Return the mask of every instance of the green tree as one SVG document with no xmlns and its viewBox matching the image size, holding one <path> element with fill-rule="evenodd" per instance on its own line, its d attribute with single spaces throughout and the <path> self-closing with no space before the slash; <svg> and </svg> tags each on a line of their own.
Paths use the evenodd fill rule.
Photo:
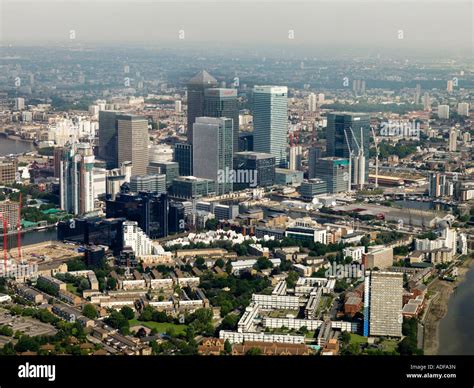
<svg viewBox="0 0 474 388">
<path fill-rule="evenodd" d="M 128 320 L 134 319 L 135 318 L 135 314 L 133 309 L 128 306 L 123 306 L 120 311 L 123 316 Z"/>
<path fill-rule="evenodd" d="M 151 306 L 148 306 L 143 309 L 139 318 L 140 321 L 151 321 L 153 320 L 153 316 L 154 310 Z"/>
<path fill-rule="evenodd" d="M 208 230 L 217 230 L 218 225 L 219 223 L 217 219 L 208 219 L 205 224 L 205 228 Z"/>
<path fill-rule="evenodd" d="M 202 257 L 197 257 L 195 261 L 195 265 L 198 269 L 203 270 L 207 269 L 207 267 L 205 263 L 205 259 Z"/>
<path fill-rule="evenodd" d="M 125 335 L 129 334 L 129 331 L 130 327 L 129 322 L 124 316 L 124 315 L 117 311 L 114 311 L 104 320 L 106 324 L 107 324 L 114 328 L 118 329 L 121 333 L 121 334 Z"/>
<path fill-rule="evenodd" d="M 91 304 L 86 304 L 83 309 L 83 315 L 87 317 L 88 318 L 93 319 L 97 318 L 98 314 L 97 310 L 95 306 Z"/>
<path fill-rule="evenodd" d="M 117 282 L 115 278 L 111 277 L 107 278 L 107 288 L 108 290 L 112 290 L 116 289 L 117 285 Z"/>
<path fill-rule="evenodd" d="M 239 316 L 235 314 L 231 313 L 231 314 L 226 315 L 222 321 L 221 325 L 223 330 L 234 330 L 237 326 L 237 324 L 239 320 Z"/>
<path fill-rule="evenodd" d="M 224 343 L 224 353 L 228 355 L 232 354 L 232 346 L 230 342 L 226 339 Z"/>
<path fill-rule="evenodd" d="M 343 332 L 342 332 L 340 337 L 342 344 L 344 344 L 346 346 L 350 343 L 350 339 L 351 339 L 350 333 L 349 333 L 345 331 Z"/>
<path fill-rule="evenodd" d="M 0 327 L 0 335 L 9 336 L 7 337 L 12 337 L 14 333 L 12 328 L 9 327 L 5 325 Z"/>
<path fill-rule="evenodd" d="M 290 271 L 286 279 L 287 284 L 288 288 L 294 288 L 296 284 L 296 282 L 299 277 L 298 273 L 295 271 Z"/>
<path fill-rule="evenodd" d="M 257 270 L 261 270 L 268 269 L 273 267 L 273 264 L 268 258 L 264 257 L 259 257 L 257 260 L 257 261 L 254 266 Z"/>
</svg>

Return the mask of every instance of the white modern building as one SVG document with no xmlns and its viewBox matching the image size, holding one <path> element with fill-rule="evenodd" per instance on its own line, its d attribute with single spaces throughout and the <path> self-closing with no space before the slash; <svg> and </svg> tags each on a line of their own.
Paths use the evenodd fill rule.
<svg viewBox="0 0 474 388">
<path fill-rule="evenodd" d="M 289 88 L 281 86 L 255 86 L 253 90 L 253 104 L 254 148 L 254 152 L 261 152 L 270 154 L 275 157 L 276 166 L 286 166 L 287 158 L 287 154 L 286 150 L 287 146 L 288 116 L 287 110 L 288 106 L 287 96 Z"/>
<path fill-rule="evenodd" d="M 147 257 L 152 256 L 158 256 L 162 257 L 166 259 L 171 257 L 171 252 L 166 252 L 162 246 L 156 242 L 152 241 L 142 230 L 142 229 L 138 227 L 138 223 L 134 221 L 125 221 L 123 224 L 123 241 L 124 247 L 131 247 L 136 256 L 139 258 L 147 259 Z"/>
<path fill-rule="evenodd" d="M 352 257 L 352 261 L 358 262 L 362 262 L 362 258 L 364 253 L 365 253 L 365 246 L 358 246 L 354 247 L 348 247 L 343 249 L 343 254 L 344 258 L 348 257 Z"/>
<path fill-rule="evenodd" d="M 84 143 L 75 143 L 72 145 L 68 144 L 62 151 L 60 166 L 60 191 L 61 209 L 76 215 L 81 215 L 90 212 L 94 210 L 94 200 L 95 196 L 94 189 L 94 178 L 93 169 L 95 158 L 90 144 Z"/>
</svg>

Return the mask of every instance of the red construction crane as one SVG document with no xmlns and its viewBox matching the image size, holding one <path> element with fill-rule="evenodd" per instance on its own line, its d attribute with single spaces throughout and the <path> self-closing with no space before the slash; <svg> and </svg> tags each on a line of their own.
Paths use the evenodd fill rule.
<svg viewBox="0 0 474 388">
<path fill-rule="evenodd" d="M 7 270 L 7 220 L 0 212 L 0 216 L 3 223 L 3 242 L 4 260 L 4 276 L 6 276 Z"/>
<path fill-rule="evenodd" d="M 21 216 L 22 198 L 22 194 L 20 191 L 19 204 L 18 211 L 17 230 L 17 238 L 18 256 L 18 261 L 21 261 Z"/>
</svg>

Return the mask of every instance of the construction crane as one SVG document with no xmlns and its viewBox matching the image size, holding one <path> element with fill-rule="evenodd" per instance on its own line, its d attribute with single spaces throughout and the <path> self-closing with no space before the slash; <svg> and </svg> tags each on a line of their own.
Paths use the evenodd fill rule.
<svg viewBox="0 0 474 388">
<path fill-rule="evenodd" d="M 349 182 L 348 187 L 348 191 L 350 192 L 352 188 L 351 184 L 352 168 L 353 151 L 351 147 L 348 139 L 347 132 L 345 129 L 344 132 L 345 137 L 349 152 L 349 167 L 348 180 Z"/>
<path fill-rule="evenodd" d="M 22 198 L 22 194 L 20 190 L 19 203 L 18 211 L 17 228 L 17 238 L 18 258 L 19 263 L 21 260 L 21 216 Z"/>
<path fill-rule="evenodd" d="M 375 160 L 375 188 L 378 188 L 378 170 L 379 164 L 378 166 L 379 158 L 379 149 L 377 143 L 377 138 L 376 138 L 374 129 L 371 126 L 371 129 L 374 140 L 375 149 L 376 153 Z"/>
<path fill-rule="evenodd" d="M 2 213 L 0 213 L 0 217 L 3 224 L 3 241 L 4 261 L 4 276 L 6 276 L 7 272 L 7 228 L 8 226 L 6 217 L 4 217 Z"/>
<path fill-rule="evenodd" d="M 360 145 L 353 131 L 352 127 L 350 127 L 352 137 L 358 149 L 357 157 L 355 158 L 354 165 L 355 170 L 354 171 L 354 181 L 359 189 L 363 189 L 365 182 L 365 156 L 363 142 L 363 131 L 360 127 Z"/>
</svg>

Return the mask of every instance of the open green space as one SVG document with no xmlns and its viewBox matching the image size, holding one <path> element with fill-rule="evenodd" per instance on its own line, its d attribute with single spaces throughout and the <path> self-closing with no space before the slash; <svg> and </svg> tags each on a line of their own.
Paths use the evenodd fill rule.
<svg viewBox="0 0 474 388">
<path fill-rule="evenodd" d="M 364 344 L 367 342 L 367 338 L 358 334 L 350 333 L 350 344 L 355 344 L 359 345 Z"/>
<path fill-rule="evenodd" d="M 172 328 L 173 329 L 174 329 L 176 334 L 185 334 L 185 331 L 187 327 L 186 325 L 175 324 L 171 323 L 163 323 L 151 321 L 140 321 L 137 319 L 133 319 L 129 321 L 131 327 L 140 325 L 146 327 L 150 329 L 152 329 L 156 328 L 156 330 L 160 333 L 166 333 L 168 329 Z"/>
</svg>

